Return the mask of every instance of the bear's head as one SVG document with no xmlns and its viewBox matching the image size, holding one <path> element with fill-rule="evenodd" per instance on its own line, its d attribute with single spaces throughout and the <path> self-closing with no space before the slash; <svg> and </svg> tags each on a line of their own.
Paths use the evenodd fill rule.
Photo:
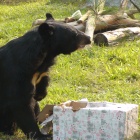
<svg viewBox="0 0 140 140">
<path fill-rule="evenodd" d="M 52 15 L 47 13 L 46 16 L 47 18 L 45 22 L 41 24 L 38 28 L 38 31 L 40 35 L 43 40 L 44 43 L 46 44 L 47 50 L 55 55 L 64 54 L 69 54 L 73 52 L 78 49 L 82 48 L 91 43 L 90 41 L 90 37 L 86 35 L 82 32 L 78 30 L 71 26 L 61 22 L 55 21 Z"/>
</svg>

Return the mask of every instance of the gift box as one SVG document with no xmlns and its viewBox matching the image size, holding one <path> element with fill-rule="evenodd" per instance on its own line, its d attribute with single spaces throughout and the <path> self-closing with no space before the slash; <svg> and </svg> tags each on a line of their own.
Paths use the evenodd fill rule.
<svg viewBox="0 0 140 140">
<path fill-rule="evenodd" d="M 40 128 L 41 133 L 46 134 L 50 134 L 52 132 L 53 126 L 52 122 L 53 118 L 53 107 L 56 105 L 51 105 L 47 104 L 39 114 L 37 117 L 37 121 L 41 123 L 40 126 L 41 124 L 41 130 Z M 82 99 L 79 101 L 70 101 L 70 100 L 66 102 L 59 104 L 60 107 L 64 109 L 66 107 L 72 107 L 70 108 L 74 111 L 77 111 L 81 108 L 83 108 L 87 106 L 87 104 L 88 100 L 86 99 Z"/>
<path fill-rule="evenodd" d="M 124 140 L 124 138 L 128 138 L 130 137 L 137 131 L 138 127 L 137 121 L 138 117 L 138 105 L 132 104 L 122 104 L 118 103 L 102 102 L 89 102 L 85 108 L 81 108 L 80 110 L 76 111 L 72 110 L 72 107 L 70 107 L 64 106 L 63 108 L 60 106 L 54 106 L 53 111 L 53 140 Z"/>
</svg>

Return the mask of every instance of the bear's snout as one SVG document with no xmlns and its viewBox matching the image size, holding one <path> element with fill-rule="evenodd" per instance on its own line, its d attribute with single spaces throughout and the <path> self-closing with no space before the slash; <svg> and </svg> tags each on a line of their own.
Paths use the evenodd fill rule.
<svg viewBox="0 0 140 140">
<path fill-rule="evenodd" d="M 86 45 L 91 44 L 91 37 L 86 35 L 86 42 L 85 40 Z"/>
<path fill-rule="evenodd" d="M 91 44 L 90 36 L 87 36 L 87 35 L 83 33 L 84 34 L 79 35 L 79 40 L 80 40 L 78 49 L 83 48 L 87 45 Z"/>
</svg>

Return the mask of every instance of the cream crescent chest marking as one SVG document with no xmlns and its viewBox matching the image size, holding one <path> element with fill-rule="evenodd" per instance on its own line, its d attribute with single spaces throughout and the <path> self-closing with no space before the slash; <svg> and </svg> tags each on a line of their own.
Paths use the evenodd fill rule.
<svg viewBox="0 0 140 140">
<path fill-rule="evenodd" d="M 46 72 L 39 74 L 41 73 L 37 72 L 33 75 L 32 81 L 31 79 L 31 82 L 34 87 L 40 82 L 43 77 L 48 76 L 48 73 Z"/>
</svg>

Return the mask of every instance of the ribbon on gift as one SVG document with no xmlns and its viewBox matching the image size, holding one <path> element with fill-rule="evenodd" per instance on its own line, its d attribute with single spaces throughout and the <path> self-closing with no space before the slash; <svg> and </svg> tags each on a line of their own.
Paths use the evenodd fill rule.
<svg viewBox="0 0 140 140">
<path fill-rule="evenodd" d="M 59 105 L 60 106 L 63 108 L 63 111 L 65 107 L 71 107 L 73 111 L 77 111 L 81 109 L 79 108 L 85 108 L 87 106 L 88 102 L 87 98 L 83 98 L 85 99 L 82 99 L 78 101 L 75 101 L 71 100 L 73 101 L 70 100 Z"/>
</svg>

